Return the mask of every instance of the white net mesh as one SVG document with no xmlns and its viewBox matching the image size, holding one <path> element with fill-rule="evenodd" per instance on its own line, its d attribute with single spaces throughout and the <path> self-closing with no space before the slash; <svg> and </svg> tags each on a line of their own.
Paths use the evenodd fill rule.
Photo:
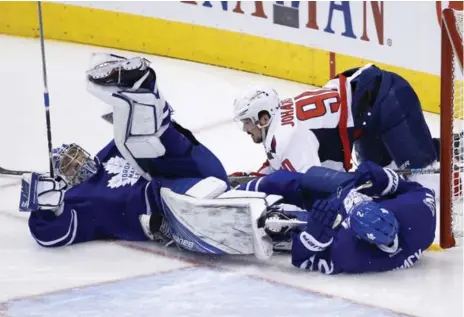
<svg viewBox="0 0 464 317">
<path fill-rule="evenodd" d="M 463 83 L 463 71 L 456 55 L 455 49 L 453 47 L 453 128 L 454 138 L 452 147 L 454 157 L 452 166 L 453 170 L 451 185 L 452 201 L 452 226 L 453 234 L 458 245 L 462 245 L 462 239 L 464 230 L 462 216 L 463 218 L 463 190 L 464 176 L 463 172 L 464 164 L 464 116 Z M 459 43 L 462 47 L 463 12 L 454 10 L 456 22 L 456 28 L 460 37 Z"/>
<path fill-rule="evenodd" d="M 462 43 L 463 25 L 463 11 L 461 11 L 453 10 L 454 16 L 455 16 L 456 24 L 456 28 L 458 32 L 461 39 L 461 43 Z"/>
</svg>

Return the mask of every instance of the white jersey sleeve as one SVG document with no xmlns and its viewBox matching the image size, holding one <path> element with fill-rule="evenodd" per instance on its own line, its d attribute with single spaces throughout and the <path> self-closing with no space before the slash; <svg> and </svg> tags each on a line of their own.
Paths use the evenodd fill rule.
<svg viewBox="0 0 464 317">
<path fill-rule="evenodd" d="M 321 164 L 318 153 L 319 143 L 316 137 L 312 131 L 306 129 L 304 130 L 300 130 L 299 133 L 295 133 L 289 141 L 287 146 L 281 154 L 281 168 L 291 171 L 294 171 L 302 173 L 306 172 L 311 166 L 320 166 Z"/>
<path fill-rule="evenodd" d="M 292 171 L 305 172 L 312 166 L 320 166 L 319 152 L 319 142 L 315 135 L 307 125 L 302 123 L 296 116 L 295 105 L 292 99 L 287 99 L 282 102 L 281 111 L 272 121 L 267 134 L 264 144 L 268 162 L 274 171 L 283 169 Z"/>
<path fill-rule="evenodd" d="M 270 164 L 268 160 L 266 160 L 263 164 L 257 171 L 256 173 L 260 175 L 268 175 L 275 171 L 275 170 Z"/>
</svg>

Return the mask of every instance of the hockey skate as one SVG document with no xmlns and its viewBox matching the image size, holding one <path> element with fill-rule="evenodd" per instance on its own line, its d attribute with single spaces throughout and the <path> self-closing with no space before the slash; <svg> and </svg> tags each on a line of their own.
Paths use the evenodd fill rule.
<svg viewBox="0 0 464 317">
<path fill-rule="evenodd" d="M 307 212 L 303 212 L 299 211 L 293 212 L 284 211 L 277 207 L 275 207 L 258 219 L 258 227 L 263 228 L 266 233 L 272 240 L 274 251 L 290 251 L 292 247 L 292 230 L 298 227 L 306 225 L 306 216 Z"/>
<path fill-rule="evenodd" d="M 115 86 L 124 88 L 138 89 L 149 75 L 149 68 L 150 62 L 144 58 L 140 57 L 135 57 L 130 59 L 112 54 L 98 53 L 93 53 L 90 64 L 91 68 L 85 73 L 90 81 L 98 85 L 107 86 Z"/>
</svg>

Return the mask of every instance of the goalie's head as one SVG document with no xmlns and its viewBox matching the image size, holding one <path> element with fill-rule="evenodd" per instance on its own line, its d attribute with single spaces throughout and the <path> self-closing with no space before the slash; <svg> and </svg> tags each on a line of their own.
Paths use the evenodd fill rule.
<svg viewBox="0 0 464 317">
<path fill-rule="evenodd" d="M 55 172 L 65 179 L 67 183 L 71 186 L 79 184 L 87 180 L 97 172 L 98 166 L 95 160 L 91 158 L 90 154 L 77 144 L 71 143 L 73 144 L 64 144 L 57 148 L 53 149 L 53 159 Z"/>
<path fill-rule="evenodd" d="M 235 99 L 234 104 L 234 121 L 239 122 L 243 125 L 242 130 L 250 135 L 255 143 L 260 143 L 265 139 L 265 135 L 270 124 L 273 118 L 280 107 L 280 100 L 276 91 L 270 87 L 254 85 L 248 88 Z"/>
</svg>

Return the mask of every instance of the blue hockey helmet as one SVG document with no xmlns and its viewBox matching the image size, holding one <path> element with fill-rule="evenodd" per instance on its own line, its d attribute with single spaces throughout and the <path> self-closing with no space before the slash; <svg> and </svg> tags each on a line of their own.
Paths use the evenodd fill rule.
<svg viewBox="0 0 464 317">
<path fill-rule="evenodd" d="M 98 169 L 98 163 L 90 155 L 90 154 L 77 144 L 73 143 L 69 144 L 64 144 L 59 147 L 53 149 L 52 154 L 55 172 L 57 174 L 64 178 L 67 183 L 71 186 L 79 184 L 85 181 L 95 174 Z"/>
<path fill-rule="evenodd" d="M 360 238 L 377 245 L 383 245 L 387 246 L 393 243 L 398 232 L 398 223 L 396 217 L 390 212 L 384 208 L 380 208 L 378 204 L 369 200 L 368 202 L 362 202 L 354 207 L 350 216 L 350 225 L 352 229 Z"/>
</svg>

